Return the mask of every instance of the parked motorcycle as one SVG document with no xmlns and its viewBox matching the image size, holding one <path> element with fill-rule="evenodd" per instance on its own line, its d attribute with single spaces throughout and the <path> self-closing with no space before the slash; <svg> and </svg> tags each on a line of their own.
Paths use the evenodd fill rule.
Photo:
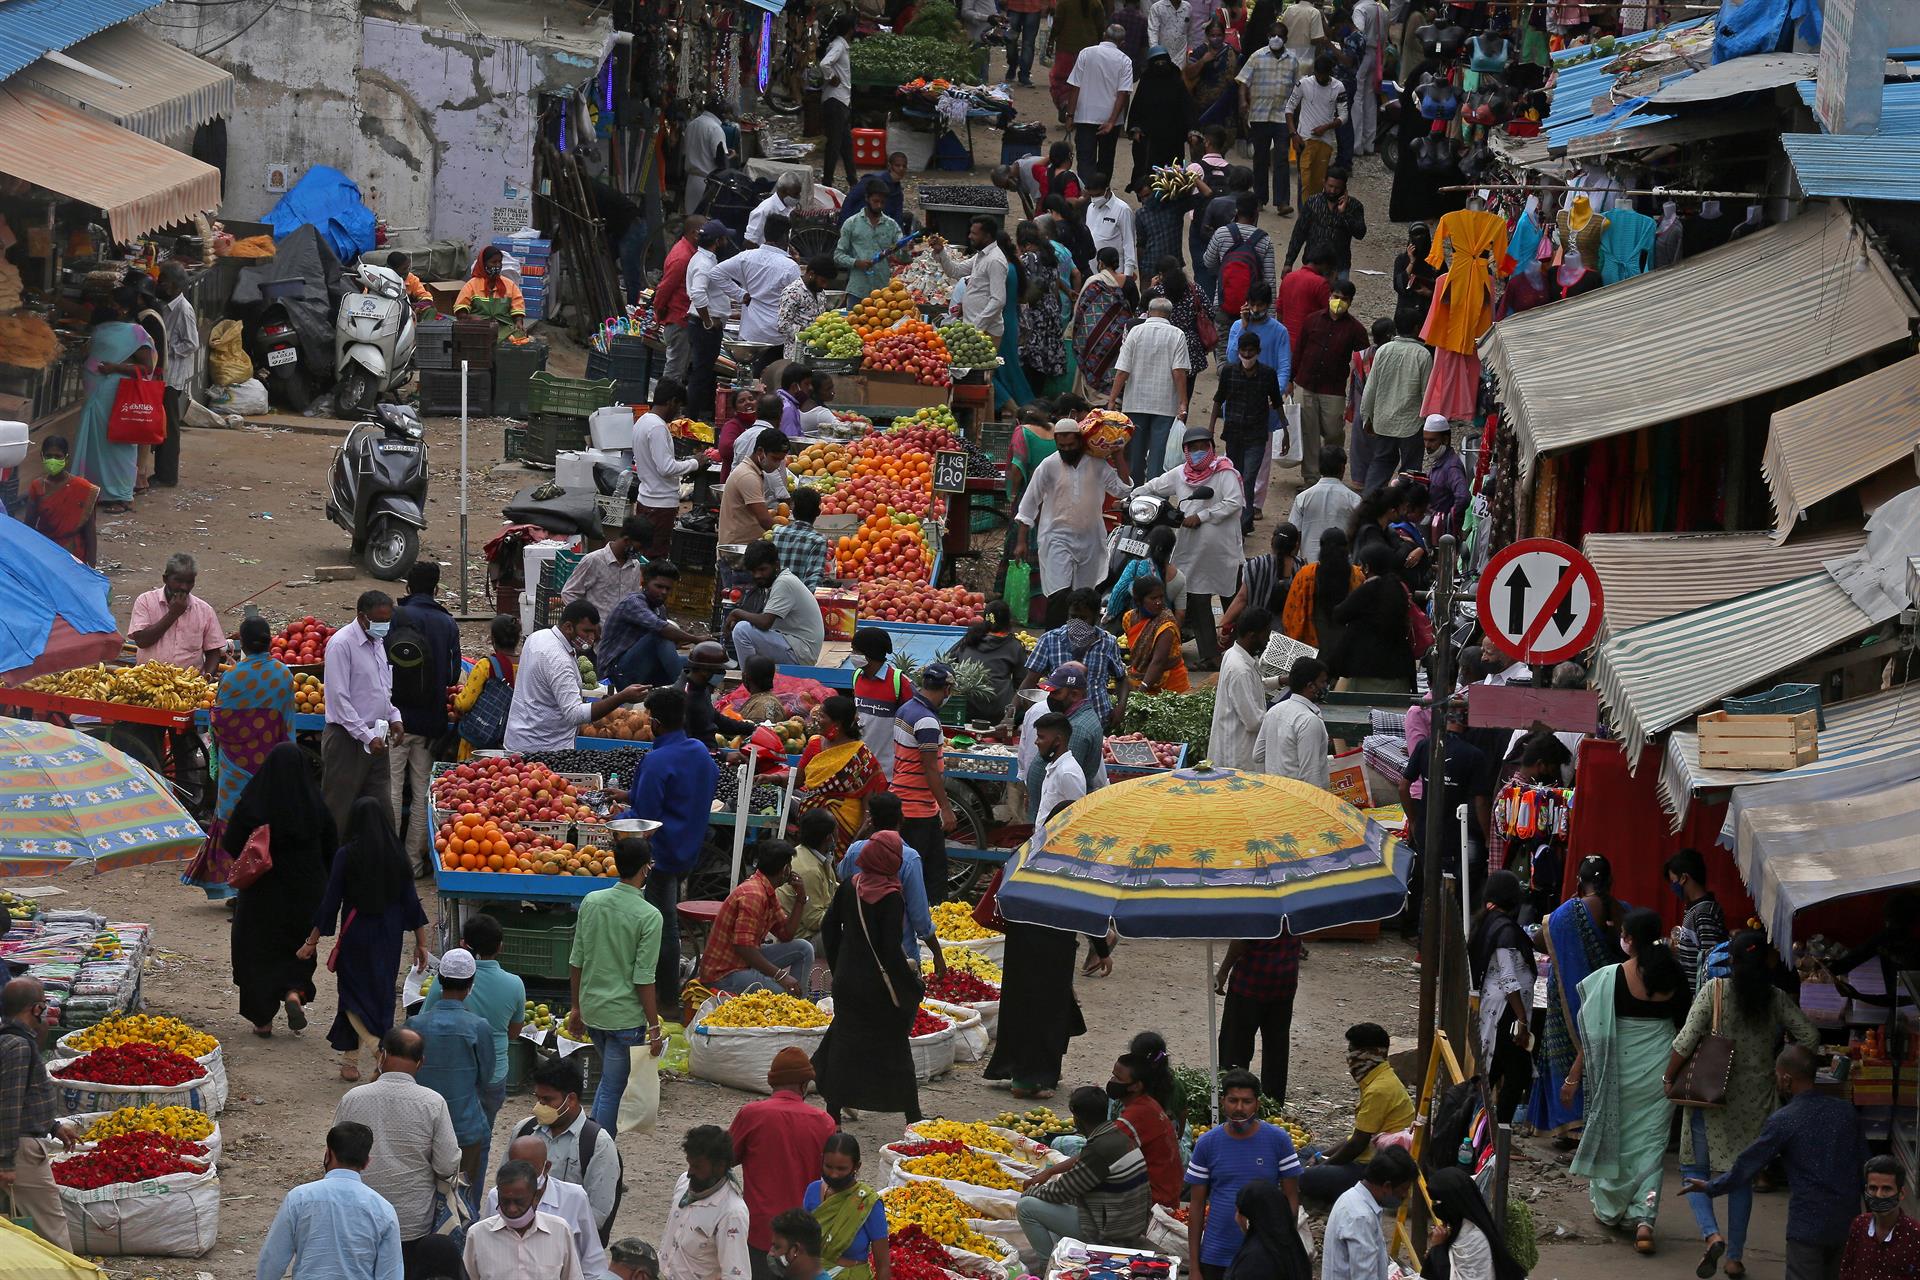
<svg viewBox="0 0 1920 1280">
<path fill-rule="evenodd" d="M 427 455 L 419 415 L 407 405 L 381 404 L 373 410 L 372 419 L 356 424 L 336 451 L 331 467 L 326 511 L 329 519 L 350 533 L 352 554 L 361 557 L 372 576 L 391 581 L 405 578 L 417 558 L 428 485 Z"/>
<path fill-rule="evenodd" d="M 263 302 L 247 344 L 257 365 L 264 365 L 267 371 L 269 398 L 296 413 L 304 412 L 310 405 L 313 393 L 313 372 L 305 368 L 300 356 L 300 342 L 285 303 L 285 298 L 303 296 L 307 286 L 302 279 L 267 282 L 260 289 Z"/>
<path fill-rule="evenodd" d="M 341 298 L 335 324 L 336 409 L 342 413 L 371 415 L 379 398 L 396 392 L 411 375 L 416 343 L 414 317 L 403 278 L 384 266 L 362 263 L 348 272 L 348 280 L 359 288 Z"/>
</svg>

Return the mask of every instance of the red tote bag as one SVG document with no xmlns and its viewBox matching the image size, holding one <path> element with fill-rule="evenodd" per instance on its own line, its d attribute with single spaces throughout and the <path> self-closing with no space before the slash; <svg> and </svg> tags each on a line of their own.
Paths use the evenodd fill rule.
<svg viewBox="0 0 1920 1280">
<path fill-rule="evenodd" d="M 108 422 L 107 439 L 115 444 L 152 445 L 163 443 L 167 435 L 167 418 L 164 399 L 165 383 L 150 374 L 122 376 Z"/>
</svg>

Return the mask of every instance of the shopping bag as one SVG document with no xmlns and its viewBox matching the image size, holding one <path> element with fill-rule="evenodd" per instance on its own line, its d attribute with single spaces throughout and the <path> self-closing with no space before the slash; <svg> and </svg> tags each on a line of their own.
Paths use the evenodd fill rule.
<svg viewBox="0 0 1920 1280">
<path fill-rule="evenodd" d="M 1013 618 L 1023 620 L 1028 619 L 1032 593 L 1031 566 L 1022 560 L 1011 560 L 1007 565 L 1003 597 L 1007 603 Z"/>
<path fill-rule="evenodd" d="M 1282 430 L 1271 434 L 1272 460 L 1275 465 L 1300 465 L 1303 458 L 1303 449 L 1299 424 L 1299 410 L 1297 398 L 1289 397 L 1286 402 L 1284 414 L 1285 424 Z"/>
<path fill-rule="evenodd" d="M 654 1127 L 657 1116 L 659 1099 L 659 1060 L 651 1053 L 648 1043 L 644 1039 L 630 1050 L 630 1069 L 627 1083 L 620 1100 L 616 1123 L 617 1133 L 624 1134 L 636 1129 L 649 1133 Z"/>
<path fill-rule="evenodd" d="M 1181 467 L 1184 463 L 1184 436 L 1188 426 L 1183 417 L 1176 416 L 1167 433 L 1157 475 Z"/>
<path fill-rule="evenodd" d="M 110 442 L 118 444 L 151 445 L 163 443 L 167 435 L 164 382 L 149 374 L 122 376 L 108 420 L 107 438 Z"/>
</svg>

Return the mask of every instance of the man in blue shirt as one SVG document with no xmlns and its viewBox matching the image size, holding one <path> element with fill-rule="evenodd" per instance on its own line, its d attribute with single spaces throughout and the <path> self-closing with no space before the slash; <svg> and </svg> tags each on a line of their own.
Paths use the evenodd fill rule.
<svg viewBox="0 0 1920 1280">
<path fill-rule="evenodd" d="M 698 639 L 669 619 L 666 604 L 681 571 L 669 560 L 655 559 L 645 567 L 641 591 L 623 596 L 606 617 L 595 650 L 601 674 L 619 688 L 628 684 L 669 685 L 677 681 L 687 662 L 677 651 Z"/>
<path fill-rule="evenodd" d="M 645 896 L 662 914 L 662 927 L 655 989 L 666 993 L 670 1003 L 678 999 L 680 957 L 677 906 L 682 879 L 697 865 L 704 845 L 719 771 L 708 749 L 685 732 L 687 697 L 679 688 L 661 688 L 650 694 L 644 704 L 653 726 L 654 744 L 642 757 L 628 798 L 632 816 L 662 823 L 652 837 L 653 866 L 645 886 Z"/>
<path fill-rule="evenodd" d="M 1748 1185 L 1778 1157 L 1783 1161 L 1790 1188 L 1786 1219 L 1785 1280 L 1828 1280 L 1837 1275 L 1851 1224 L 1860 1203 L 1863 1167 L 1868 1155 L 1853 1105 L 1844 1099 L 1814 1094 L 1817 1059 L 1807 1047 L 1791 1043 L 1776 1057 L 1774 1084 L 1787 1101 L 1766 1120 L 1757 1139 L 1743 1150 L 1727 1171 L 1710 1180 L 1685 1179 L 1682 1189 L 1690 1195 L 1719 1196 Z"/>
<path fill-rule="evenodd" d="M 526 990 L 522 978 L 503 969 L 497 959 L 505 933 L 494 917 L 483 913 L 471 917 L 462 928 L 461 941 L 476 960 L 476 973 L 464 1007 L 488 1023 L 496 1056 L 494 1072 L 480 1088 L 479 1094 L 490 1140 L 493 1123 L 504 1103 L 509 1043 L 521 1033 L 526 1005 Z M 427 995 L 421 1012 L 434 1008 L 443 999 L 443 985 L 437 984 Z M 484 1151 L 474 1186 L 485 1186 L 487 1162 Z"/>
<path fill-rule="evenodd" d="M 930 913 L 920 854 L 903 839 L 900 875 L 907 927 L 903 932 L 902 943 L 905 954 L 917 968 L 920 963 L 920 942 L 923 938 L 931 950 L 935 974 L 945 974 L 946 964 Z M 902 820 L 902 811 L 900 799 L 891 792 L 880 792 L 868 797 L 865 822 L 858 838 L 851 844 L 835 870 L 838 878 L 844 884 L 859 868 L 859 857 L 868 836 L 881 831 L 899 832 Z"/>
<path fill-rule="evenodd" d="M 407 643 L 388 648 L 388 657 L 393 663 L 393 704 L 401 713 L 404 735 L 390 750 L 391 811 L 397 824 L 406 818 L 402 837 L 417 880 L 432 876 L 433 853 L 429 847 L 427 793 L 436 745 L 448 732 L 447 688 L 461 683 L 460 640 L 458 624 L 435 599 L 441 568 L 435 560 L 416 561 L 407 576 L 408 594 L 398 601 L 389 634 L 404 641 L 412 631 L 423 643 L 417 655 Z M 410 815 L 405 806 L 409 786 L 414 799 Z M 420 662 L 406 665 L 404 658 L 418 656 Z"/>
<path fill-rule="evenodd" d="M 1260 362 L 1273 368 L 1280 386 L 1284 389 L 1290 385 L 1293 359 L 1288 331 L 1273 315 L 1273 287 L 1262 279 L 1250 283 L 1238 318 L 1232 321 L 1223 351 L 1236 354 L 1241 336 L 1250 332 L 1260 339 Z M 1270 448 L 1255 475 L 1244 477 L 1249 508 L 1258 512 L 1264 502 L 1272 461 Z M 1269 414 L 1269 435 L 1285 428 L 1284 417 L 1276 411 Z M 1317 543 L 1310 551 L 1317 555 Z"/>
<path fill-rule="evenodd" d="M 445 1098 L 462 1154 L 461 1166 L 470 1208 L 477 1209 L 481 1191 L 480 1172 L 486 1157 L 492 1125 L 481 1099 L 481 1090 L 494 1079 L 498 1065 L 492 1029 L 482 1017 L 465 1007 L 479 967 L 474 955 L 463 948 L 451 948 L 441 958 L 436 986 L 441 989 L 440 1000 L 409 1020 L 408 1026 L 420 1033 L 425 1043 L 424 1063 L 417 1075 L 418 1082 Z"/>
<path fill-rule="evenodd" d="M 1189 1214 L 1189 1256 L 1198 1261 L 1203 1280 L 1221 1280 L 1245 1237 L 1234 1212 L 1242 1187 L 1259 1180 L 1279 1183 L 1294 1211 L 1298 1211 L 1301 1164 L 1287 1131 L 1258 1119 L 1259 1080 L 1242 1067 L 1223 1073 L 1221 1107 L 1226 1122 L 1206 1132 L 1194 1145 L 1184 1179 L 1191 1190 Z"/>
<path fill-rule="evenodd" d="M 849 184 L 849 193 L 843 202 L 837 224 L 843 224 L 863 208 L 868 184 L 878 184 L 887 194 L 883 211 L 905 231 L 912 230 L 912 219 L 904 210 L 904 190 L 903 181 L 908 171 L 908 159 L 904 152 L 894 152 L 889 155 L 887 170 L 865 174 L 859 180 Z"/>
<path fill-rule="evenodd" d="M 391 1204 L 362 1182 L 361 1175 L 370 1157 L 374 1136 L 366 1125 L 349 1122 L 334 1125 L 327 1133 L 323 1179 L 295 1187 L 287 1193 L 263 1243 L 256 1268 L 256 1280 L 281 1280 L 292 1266 L 297 1276 L 365 1277 L 369 1280 L 401 1280 L 403 1273 L 398 1219 Z"/>
</svg>

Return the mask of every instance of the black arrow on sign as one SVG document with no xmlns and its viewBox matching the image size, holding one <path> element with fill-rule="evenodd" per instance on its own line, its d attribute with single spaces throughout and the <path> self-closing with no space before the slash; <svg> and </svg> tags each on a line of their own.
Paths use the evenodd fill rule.
<svg viewBox="0 0 1920 1280">
<path fill-rule="evenodd" d="M 1571 600 L 1571 590 L 1563 595 L 1552 617 L 1555 626 L 1563 637 L 1569 634 L 1575 615 Z M 1559 571 L 1559 579 L 1563 580 L 1571 570 L 1571 566 L 1562 564 Z"/>
<path fill-rule="evenodd" d="M 1528 618 L 1525 610 L 1526 594 L 1530 585 L 1517 562 L 1508 582 L 1509 600 L 1509 623 L 1506 632 L 1516 640 L 1525 635 Z"/>
</svg>

